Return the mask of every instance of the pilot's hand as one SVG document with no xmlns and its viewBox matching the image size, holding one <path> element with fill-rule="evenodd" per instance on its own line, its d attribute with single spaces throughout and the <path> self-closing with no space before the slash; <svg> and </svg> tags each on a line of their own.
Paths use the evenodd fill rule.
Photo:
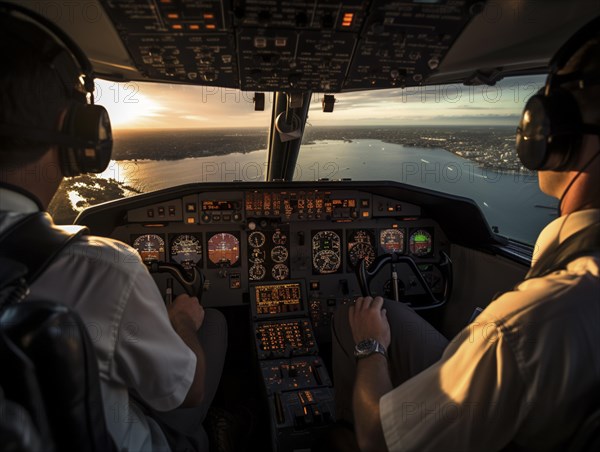
<svg viewBox="0 0 600 452">
<path fill-rule="evenodd" d="M 175 298 L 172 304 L 167 307 L 169 318 L 175 330 L 182 326 L 191 327 L 196 331 L 200 328 L 204 320 L 205 313 L 203 308 L 199 303 L 197 297 L 191 297 L 186 294 L 181 294 Z"/>
<path fill-rule="evenodd" d="M 367 339 L 375 339 L 382 345 L 388 349 L 391 339 L 390 327 L 386 315 L 386 310 L 382 309 L 383 303 L 383 298 L 378 296 L 373 299 L 372 297 L 364 297 L 357 298 L 353 306 L 349 307 L 349 322 L 354 340 L 357 344 L 361 341 Z"/>
</svg>

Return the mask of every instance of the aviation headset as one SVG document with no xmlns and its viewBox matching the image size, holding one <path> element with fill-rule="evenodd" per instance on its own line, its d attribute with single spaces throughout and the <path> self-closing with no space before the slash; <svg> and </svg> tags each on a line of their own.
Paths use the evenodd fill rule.
<svg viewBox="0 0 600 452">
<path fill-rule="evenodd" d="M 109 164 L 112 148 L 112 133 L 108 113 L 103 106 L 94 105 L 94 78 L 92 65 L 84 53 L 71 38 L 53 23 L 41 15 L 19 5 L 4 2 L 0 2 L 0 24 L 3 34 L 11 34 L 42 52 L 49 67 L 55 70 L 69 98 L 66 110 L 60 130 L 44 130 L 26 126 L 9 124 L 0 124 L 0 135 L 19 138 L 38 143 L 58 146 L 62 173 L 66 176 L 74 176 L 84 173 L 98 173 L 104 171 Z"/>
<path fill-rule="evenodd" d="M 598 80 L 584 77 L 579 71 L 563 75 L 556 74 L 584 44 L 595 37 L 600 37 L 600 17 L 593 20 L 567 41 L 550 61 L 550 72 L 545 87 L 527 101 L 517 130 L 516 143 L 518 156 L 525 167 L 531 170 L 551 170 L 558 171 L 566 169 L 569 163 L 580 148 L 583 134 L 600 134 L 600 126 L 583 123 L 579 107 L 572 93 L 561 86 L 567 83 L 577 83 L 580 90 L 594 84 L 598 84 Z"/>
</svg>

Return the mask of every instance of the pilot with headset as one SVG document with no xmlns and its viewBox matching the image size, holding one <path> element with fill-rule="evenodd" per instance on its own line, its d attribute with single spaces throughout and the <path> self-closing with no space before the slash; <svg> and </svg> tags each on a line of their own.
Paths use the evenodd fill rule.
<svg viewBox="0 0 600 452">
<path fill-rule="evenodd" d="M 74 308 L 87 326 L 96 350 L 107 426 L 119 450 L 138 451 L 208 450 L 207 438 L 201 424 L 217 389 L 225 357 L 227 330 L 224 318 L 218 311 L 202 309 L 196 298 L 181 294 L 167 309 L 154 281 L 134 250 L 120 241 L 83 235 L 66 247 L 31 287 L 31 296 L 66 304 Z M 105 108 L 93 104 L 94 79 L 91 65 L 83 53 L 68 36 L 46 19 L 19 6 L 0 3 L 0 198 L 0 235 L 32 214 L 46 209 L 64 176 L 102 172 L 110 161 L 112 139 L 109 119 Z M 26 236 L 22 241 L 22 253 L 29 253 Z"/>
<path fill-rule="evenodd" d="M 540 190 L 559 199 L 559 216 L 542 231 L 535 246 L 532 267 L 524 281 L 489 304 L 479 316 L 450 342 L 407 306 L 379 298 L 358 298 L 354 305 L 337 313 L 334 324 L 334 371 L 338 417 L 353 423 L 359 445 L 364 450 L 472 451 L 499 450 L 507 446 L 523 450 L 564 450 L 572 441 L 579 426 L 597 409 L 600 390 L 600 35 L 600 19 L 596 19 L 569 40 L 553 58 L 545 89 L 527 101 L 517 133 L 517 153 L 527 169 L 538 170 Z"/>
</svg>

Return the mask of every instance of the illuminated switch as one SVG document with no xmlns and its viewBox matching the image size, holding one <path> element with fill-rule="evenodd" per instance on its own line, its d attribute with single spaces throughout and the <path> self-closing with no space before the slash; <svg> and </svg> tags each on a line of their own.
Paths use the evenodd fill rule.
<svg viewBox="0 0 600 452">
<path fill-rule="evenodd" d="M 169 216 L 175 216 L 176 214 L 176 210 L 175 206 L 168 206 L 168 212 Z"/>
<path fill-rule="evenodd" d="M 254 47 L 259 48 L 266 48 L 267 46 L 267 39 L 264 37 L 255 37 L 254 42 Z"/>
<path fill-rule="evenodd" d="M 164 217 L 165 215 L 165 208 L 163 207 L 158 207 L 158 216 Z"/>
<path fill-rule="evenodd" d="M 287 38 L 276 38 L 275 41 L 275 46 L 278 47 L 285 47 L 287 44 Z"/>
<path fill-rule="evenodd" d="M 153 218 L 154 216 L 154 209 L 148 209 L 147 211 L 147 215 L 149 218 Z"/>
<path fill-rule="evenodd" d="M 186 206 L 186 212 L 190 212 L 191 213 L 196 212 L 196 204 L 194 203 L 187 203 Z"/>
<path fill-rule="evenodd" d="M 188 225 L 189 224 L 194 224 L 195 222 L 195 218 L 193 217 L 188 217 L 186 221 Z"/>
</svg>

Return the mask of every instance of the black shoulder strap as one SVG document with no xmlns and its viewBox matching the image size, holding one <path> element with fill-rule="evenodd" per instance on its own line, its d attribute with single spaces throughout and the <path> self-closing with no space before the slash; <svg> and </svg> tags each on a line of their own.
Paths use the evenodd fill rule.
<svg viewBox="0 0 600 452">
<path fill-rule="evenodd" d="M 600 223 L 596 223 L 591 226 L 584 229 L 569 237 L 552 252 L 545 255 L 532 267 L 526 276 L 524 280 L 544 276 L 555 271 L 566 268 L 567 264 L 579 257 L 592 254 L 596 252 L 600 252 Z"/>
<path fill-rule="evenodd" d="M 26 282 L 30 285 L 39 277 L 58 254 L 62 250 L 74 239 L 88 233 L 87 227 L 78 226 L 56 226 L 48 212 L 39 212 L 27 216 L 11 226 L 0 236 L 0 259 L 15 261 L 27 267 Z"/>
</svg>

